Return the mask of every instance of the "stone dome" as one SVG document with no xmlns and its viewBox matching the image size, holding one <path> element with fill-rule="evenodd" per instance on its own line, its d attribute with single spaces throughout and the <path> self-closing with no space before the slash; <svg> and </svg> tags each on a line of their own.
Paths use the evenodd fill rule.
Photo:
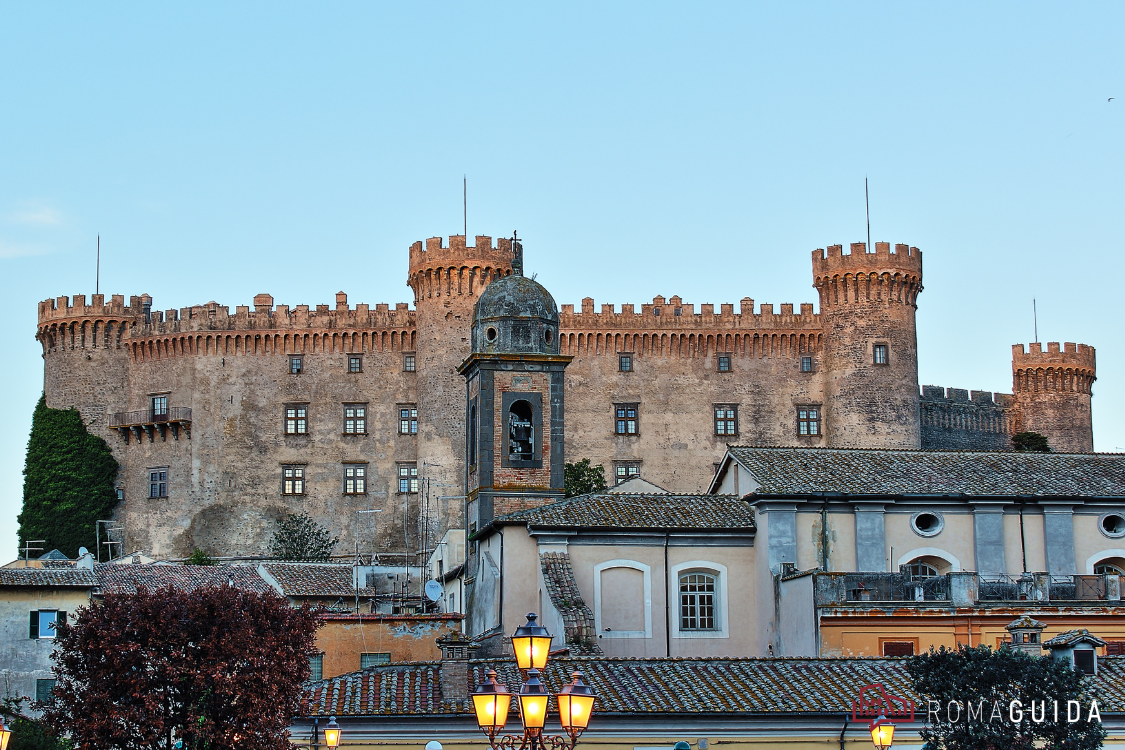
<svg viewBox="0 0 1125 750">
<path fill-rule="evenodd" d="M 558 338 L 559 320 L 557 306 L 551 294 L 535 280 L 514 273 L 490 284 L 480 296 L 474 309 L 472 328 L 472 352 L 477 353 L 516 353 L 557 354 L 559 350 Z"/>
</svg>

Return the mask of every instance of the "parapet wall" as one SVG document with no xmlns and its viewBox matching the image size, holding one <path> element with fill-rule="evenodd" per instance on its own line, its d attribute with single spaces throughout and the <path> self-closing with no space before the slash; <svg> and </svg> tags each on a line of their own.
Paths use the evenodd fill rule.
<svg viewBox="0 0 1125 750">
<path fill-rule="evenodd" d="M 511 239 L 499 238 L 496 247 L 492 247 L 492 237 L 476 236 L 476 246 L 466 246 L 464 236 L 454 235 L 449 238 L 449 247 L 444 246 L 441 237 L 428 238 L 423 249 L 423 243 L 417 242 L 410 246 L 408 284 L 414 292 L 416 305 L 426 299 L 444 297 L 464 297 L 475 299 L 489 283 L 512 273 L 513 253 Z"/>
<path fill-rule="evenodd" d="M 837 274 L 863 272 L 906 272 L 918 276 L 922 276 L 922 252 L 917 248 L 901 243 L 895 244 L 895 250 L 892 254 L 889 242 L 875 242 L 876 248 L 875 253 L 868 253 L 865 242 L 857 242 L 850 245 L 850 254 L 843 254 L 842 245 L 831 245 L 826 249 L 817 249 L 812 252 L 813 272 L 815 277 Z"/>
<path fill-rule="evenodd" d="M 922 387 L 919 405 L 921 413 L 921 446 L 923 450 L 1011 450 L 1010 438 L 1015 422 L 1015 397 L 1010 394 L 994 394 L 990 392 L 926 385 Z"/>
<path fill-rule="evenodd" d="M 892 302 L 916 306 L 918 294 L 922 292 L 922 252 L 916 248 L 897 243 L 895 253 L 890 253 L 890 243 L 876 242 L 876 253 L 866 252 L 866 242 L 851 243 L 851 254 L 843 254 L 841 244 L 813 251 L 812 256 L 814 283 L 820 294 L 821 310 L 849 303 Z"/>
<path fill-rule="evenodd" d="M 1016 394 L 1047 393 L 1068 393 L 1091 394 L 1092 385 L 1096 378 L 1096 359 L 1094 347 L 1067 342 L 1060 347 L 1059 342 L 1047 342 L 1047 352 L 1042 351 L 1042 343 L 1033 342 L 1026 353 L 1023 344 L 1013 345 L 1013 387 Z"/>
<path fill-rule="evenodd" d="M 560 306 L 560 328 L 576 330 L 652 329 L 667 330 L 696 329 L 746 329 L 753 330 L 761 328 L 807 330 L 820 328 L 820 316 L 814 313 L 813 303 L 800 304 L 800 312 L 795 314 L 793 303 L 780 304 L 780 312 L 775 313 L 772 304 L 764 303 L 760 305 L 760 313 L 754 313 L 755 301 L 749 297 L 741 299 L 738 314 L 730 303 L 720 305 L 720 311 L 716 314 L 713 304 L 701 304 L 698 314 L 694 309 L 694 304 L 686 303 L 677 295 L 667 299 L 662 296 L 655 296 L 651 304 L 641 304 L 639 313 L 634 304 L 622 304 L 618 313 L 614 304 L 602 304 L 600 312 L 595 312 L 594 299 L 583 298 L 580 312 L 575 313 L 573 303 Z"/>
</svg>

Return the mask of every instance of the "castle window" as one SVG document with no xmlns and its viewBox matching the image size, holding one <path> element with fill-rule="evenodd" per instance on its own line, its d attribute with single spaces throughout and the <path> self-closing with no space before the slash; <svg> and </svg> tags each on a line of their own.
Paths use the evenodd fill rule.
<svg viewBox="0 0 1125 750">
<path fill-rule="evenodd" d="M 628 461 L 626 462 L 614 462 L 614 469 L 615 485 L 626 481 L 631 478 L 639 475 L 640 461 Z"/>
<path fill-rule="evenodd" d="M 403 360 L 403 370 L 407 372 L 416 372 L 416 358 L 414 354 L 405 354 Z"/>
<path fill-rule="evenodd" d="M 161 395 L 156 395 L 151 397 L 151 408 L 154 421 L 166 420 L 168 416 L 168 397 L 166 393 Z"/>
<path fill-rule="evenodd" d="M 168 467 L 157 467 L 148 470 L 149 474 L 150 489 L 149 498 L 164 498 L 168 497 Z"/>
<path fill-rule="evenodd" d="M 877 365 L 888 365 L 888 345 L 884 344 L 875 344 L 873 348 L 873 362 Z"/>
<path fill-rule="evenodd" d="M 622 372 L 630 372 L 633 370 L 632 361 L 632 356 L 629 354 L 623 354 L 619 356 L 619 370 Z"/>
<path fill-rule="evenodd" d="M 303 369 L 303 356 L 290 356 L 288 360 L 289 374 L 300 374 Z"/>
<path fill-rule="evenodd" d="M 399 433 L 406 435 L 415 435 L 418 431 L 418 410 L 416 406 L 412 405 L 401 405 L 398 407 L 399 415 Z"/>
<path fill-rule="evenodd" d="M 802 356 L 801 359 L 801 372 L 813 372 L 813 360 L 811 356 Z"/>
<path fill-rule="evenodd" d="M 348 373 L 362 373 L 362 355 L 348 355 Z"/>
<path fill-rule="evenodd" d="M 509 461 L 533 461 L 535 452 L 535 429 L 531 404 L 525 400 L 517 400 L 512 403 L 508 411 L 508 443 Z"/>
<path fill-rule="evenodd" d="M 307 404 L 293 404 L 285 406 L 285 434 L 292 435 L 307 434 Z"/>
<path fill-rule="evenodd" d="M 366 464 L 344 464 L 344 494 L 366 494 Z"/>
<path fill-rule="evenodd" d="M 737 423 L 737 405 L 729 404 L 720 404 L 714 406 L 715 412 L 715 434 L 719 436 L 735 436 L 738 434 Z"/>
<path fill-rule="evenodd" d="M 717 577 L 714 573 L 702 571 L 691 571 L 679 575 L 680 613 L 679 631 L 717 631 L 717 601 L 716 587 Z"/>
<path fill-rule="evenodd" d="M 344 434 L 366 434 L 366 404 L 344 404 Z"/>
<path fill-rule="evenodd" d="M 813 406 L 802 406 L 797 408 L 798 424 L 798 434 L 802 436 L 815 436 L 821 434 L 821 413 L 819 407 Z"/>
<path fill-rule="evenodd" d="M 675 307 L 674 310 L 674 316 L 681 316 L 682 314 L 682 307 Z"/>
<path fill-rule="evenodd" d="M 661 308 L 660 307 L 656 307 L 652 309 L 655 316 L 659 316 L 661 312 Z"/>
<path fill-rule="evenodd" d="M 731 372 L 731 356 L 728 354 L 722 354 L 717 357 L 718 372 Z"/>
<path fill-rule="evenodd" d="M 419 482 L 417 465 L 413 463 L 409 464 L 399 464 L 398 469 L 399 493 L 417 493 L 419 490 Z"/>
<path fill-rule="evenodd" d="M 282 467 L 283 473 L 283 481 L 282 494 L 287 495 L 301 495 L 305 494 L 305 465 L 289 465 Z"/>
<path fill-rule="evenodd" d="M 634 435 L 638 434 L 638 404 L 615 404 L 615 434 L 622 435 Z"/>
</svg>

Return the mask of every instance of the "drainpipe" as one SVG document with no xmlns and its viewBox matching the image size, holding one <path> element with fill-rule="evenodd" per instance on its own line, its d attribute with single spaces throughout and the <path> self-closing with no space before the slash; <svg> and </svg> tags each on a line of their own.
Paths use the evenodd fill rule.
<svg viewBox="0 0 1125 750">
<path fill-rule="evenodd" d="M 1024 522 L 1024 512 L 1025 500 L 1021 498 L 1020 503 L 1020 520 L 1021 542 L 1022 570 L 1023 573 L 1028 573 L 1026 551 L 1026 542 Z"/>
<path fill-rule="evenodd" d="M 670 642 L 671 620 L 670 602 L 671 584 L 668 563 L 668 554 L 669 534 L 666 530 L 664 544 L 664 567 L 665 593 L 665 620 L 666 642 L 666 656 L 670 658 Z"/>
<path fill-rule="evenodd" d="M 845 741 L 844 737 L 849 724 L 849 716 L 846 712 L 844 715 L 844 723 L 842 728 L 839 739 L 840 750 L 845 750 Z"/>
<path fill-rule="evenodd" d="M 504 626 L 504 537 L 502 529 L 498 527 L 497 532 L 500 538 L 499 555 L 499 571 L 500 575 L 499 582 L 499 602 L 498 613 L 499 625 L 501 634 L 505 633 Z"/>
</svg>

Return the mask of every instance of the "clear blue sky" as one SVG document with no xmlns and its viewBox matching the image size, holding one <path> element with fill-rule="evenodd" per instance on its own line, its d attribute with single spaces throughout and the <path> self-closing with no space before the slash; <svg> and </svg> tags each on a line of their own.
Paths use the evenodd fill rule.
<svg viewBox="0 0 1125 750">
<path fill-rule="evenodd" d="M 469 178 L 469 234 L 526 236 L 527 263 L 562 303 L 637 303 L 678 293 L 688 302 L 812 302 L 810 250 L 865 239 L 863 179 L 870 176 L 872 239 L 914 244 L 925 252 L 925 288 L 917 317 L 923 383 L 1011 392 L 1010 345 L 1032 340 L 1032 298 L 1038 298 L 1040 339 L 1087 342 L 1099 348 L 1093 420 L 1098 450 L 1125 450 L 1125 356 L 1120 337 L 1125 113 L 1125 6 L 1120 3 L 661 4 L 277 3 L 6 3 L 0 6 L 0 266 L 7 319 L 1 328 L 6 427 L 0 434 L 0 559 L 13 559 L 29 418 L 42 386 L 41 349 L 34 339 L 37 300 L 94 291 L 95 236 L 102 234 L 102 293 L 151 294 L 158 310 L 215 300 L 234 307 L 265 291 L 286 305 L 328 303 L 343 289 L 352 303 L 407 302 L 406 249 L 415 239 L 461 232 L 461 175 Z"/>
</svg>

